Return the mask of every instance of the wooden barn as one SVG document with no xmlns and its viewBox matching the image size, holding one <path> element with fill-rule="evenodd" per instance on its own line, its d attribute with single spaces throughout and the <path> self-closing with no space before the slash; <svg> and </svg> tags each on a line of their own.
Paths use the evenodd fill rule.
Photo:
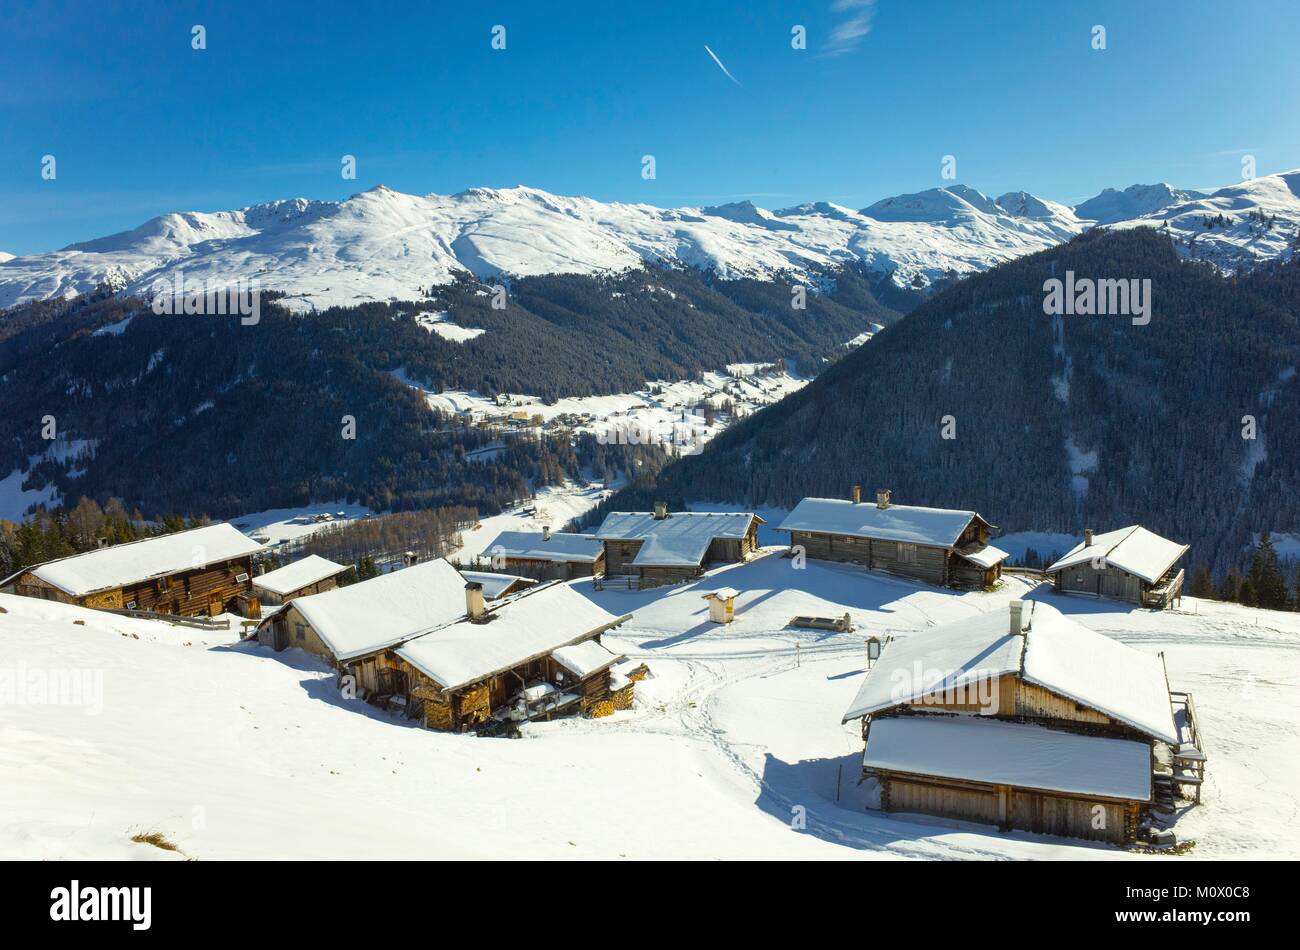
<svg viewBox="0 0 1300 950">
<path fill-rule="evenodd" d="M 222 523 L 115 545 L 29 567 L 0 582 L 0 588 L 21 595 L 100 609 L 136 610 L 178 616 L 212 616 L 237 610 L 240 598 L 251 592 L 252 556 L 263 547 L 230 525 Z"/>
<path fill-rule="evenodd" d="M 484 555 L 491 558 L 493 568 L 509 573 L 540 580 L 566 580 L 603 574 L 605 567 L 604 545 L 593 535 L 549 531 L 549 526 L 545 526 L 541 533 L 525 531 L 504 531 L 483 549 Z"/>
<path fill-rule="evenodd" d="M 295 562 L 253 578 L 252 587 L 262 605 L 281 605 L 294 598 L 323 592 L 337 588 L 337 576 L 344 573 L 348 568 L 317 555 L 310 555 Z"/>
<path fill-rule="evenodd" d="M 1189 549 L 1187 545 L 1168 540 L 1140 526 L 1131 526 L 1098 535 L 1087 529 L 1081 543 L 1046 569 L 1058 592 L 1103 597 L 1152 608 L 1166 608 L 1180 600 L 1185 572 L 1177 565 Z"/>
<path fill-rule="evenodd" d="M 711 562 L 742 562 L 757 550 L 757 528 L 764 520 L 752 512 L 725 513 L 669 512 L 661 502 L 653 512 L 613 512 L 607 516 L 595 534 L 604 545 L 606 579 L 631 578 L 642 588 L 682 582 L 700 576 Z"/>
<path fill-rule="evenodd" d="M 257 628 L 257 641 L 278 651 L 293 646 L 323 657 L 338 668 L 356 657 L 389 647 L 419 633 L 464 616 L 464 577 L 447 561 L 440 559 L 416 564 L 345 587 L 294 599 L 263 619 Z"/>
<path fill-rule="evenodd" d="M 520 592 L 536 585 L 538 581 L 530 577 L 490 572 L 461 570 L 461 574 L 467 582 L 473 582 L 481 584 L 485 600 L 492 601 Z"/>
<path fill-rule="evenodd" d="M 1191 697 L 1170 692 L 1162 657 L 1143 653 L 1082 626 L 1045 604 L 1015 601 L 1006 609 L 922 631 L 890 643 L 864 680 L 843 721 L 863 719 L 863 779 L 879 796 L 879 807 L 885 811 L 922 813 L 1028 831 L 1122 844 L 1138 837 L 1148 822 L 1152 806 L 1180 785 L 1200 785 L 1204 761 Z"/>
<path fill-rule="evenodd" d="M 611 615 L 563 582 L 551 582 L 488 605 L 476 583 L 465 584 L 465 609 L 462 617 L 387 649 L 354 659 L 347 667 L 367 697 L 400 707 L 432 729 L 498 731 L 524 721 L 581 713 L 600 717 L 631 706 L 633 686 L 629 678 L 611 669 L 624 658 L 600 643 L 601 634 L 631 618 Z"/>
<path fill-rule="evenodd" d="M 876 503 L 861 503 L 859 486 L 854 486 L 851 499 L 804 498 L 775 530 L 789 533 L 792 550 L 801 548 L 808 558 L 852 563 L 936 585 L 960 588 L 988 588 L 997 583 L 1007 553 L 987 543 L 992 526 L 976 512 L 898 505 L 892 503 L 889 490 L 878 490 Z"/>
</svg>

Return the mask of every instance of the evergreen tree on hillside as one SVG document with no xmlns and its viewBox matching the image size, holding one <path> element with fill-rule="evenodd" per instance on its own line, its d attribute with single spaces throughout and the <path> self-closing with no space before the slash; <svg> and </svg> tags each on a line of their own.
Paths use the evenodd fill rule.
<svg viewBox="0 0 1300 950">
<path fill-rule="evenodd" d="M 1270 535 L 1267 531 L 1262 534 L 1253 554 L 1249 576 L 1249 582 L 1258 606 L 1269 609 L 1286 609 L 1288 601 L 1286 581 L 1279 568 L 1275 549 Z"/>
<path fill-rule="evenodd" d="M 1197 597 L 1211 599 L 1215 597 L 1215 592 L 1209 569 L 1205 564 L 1199 564 L 1193 571 L 1190 586 L 1190 595 Z"/>
</svg>

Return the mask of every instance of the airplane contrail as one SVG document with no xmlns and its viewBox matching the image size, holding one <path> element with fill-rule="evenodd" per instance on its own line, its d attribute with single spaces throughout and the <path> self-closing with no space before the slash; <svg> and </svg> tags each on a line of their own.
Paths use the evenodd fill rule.
<svg viewBox="0 0 1300 950">
<path fill-rule="evenodd" d="M 704 47 L 710 56 L 728 78 L 737 85 L 743 87 L 741 83 L 734 77 L 707 44 Z"/>
</svg>

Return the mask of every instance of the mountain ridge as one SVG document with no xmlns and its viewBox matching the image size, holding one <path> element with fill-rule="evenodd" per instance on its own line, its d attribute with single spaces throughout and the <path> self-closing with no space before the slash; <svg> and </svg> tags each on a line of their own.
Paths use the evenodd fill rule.
<svg viewBox="0 0 1300 950">
<path fill-rule="evenodd" d="M 293 197 L 223 212 L 168 212 L 127 231 L 0 263 L 0 310 L 30 300 L 75 296 L 102 286 L 145 297 L 180 271 L 188 280 L 227 285 L 243 279 L 287 294 L 286 304 L 300 312 L 369 302 L 419 299 L 427 289 L 468 275 L 484 281 L 558 273 L 599 274 L 625 271 L 648 263 L 713 271 L 725 279 L 816 278 L 854 261 L 899 287 L 925 289 L 1061 243 L 1097 224 L 1076 214 L 1076 208 L 1095 208 L 1111 227 L 1151 226 L 1167 229 L 1183 256 L 1206 259 L 1227 270 L 1294 253 L 1294 236 L 1300 229 L 1300 171 L 1235 184 L 1209 195 L 1158 185 L 1106 191 L 1074 208 L 1019 191 L 993 198 L 958 184 L 887 198 L 857 211 L 824 201 L 768 211 L 747 201 L 695 208 L 670 208 L 561 196 L 533 188 L 471 188 L 453 195 L 407 195 L 380 184 L 338 202 Z M 1117 201 L 1141 216 L 1111 221 Z"/>
</svg>

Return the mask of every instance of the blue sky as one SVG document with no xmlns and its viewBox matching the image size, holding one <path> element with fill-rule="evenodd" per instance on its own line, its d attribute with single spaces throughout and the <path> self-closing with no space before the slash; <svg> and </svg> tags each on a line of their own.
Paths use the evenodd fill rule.
<svg viewBox="0 0 1300 950">
<path fill-rule="evenodd" d="M 282 197 L 341 198 L 380 183 L 414 194 L 523 183 L 559 193 L 664 205 L 703 204 L 747 198 L 770 208 L 823 199 L 858 208 L 884 196 L 942 185 L 941 158 L 955 155 L 958 181 L 995 195 L 1021 189 L 1071 204 L 1106 187 L 1164 180 L 1195 188 L 1238 181 L 1243 151 L 1255 155 L 1260 174 L 1300 166 L 1300 4 L 1290 0 L 1205 0 L 958 2 L 907 0 L 789 2 L 419 3 L 68 3 L 0 1 L 0 249 L 28 254 L 123 230 L 170 210 L 224 210 Z M 340 156 L 357 156 L 357 180 L 341 179 Z M 192 24 L 207 28 L 207 50 L 190 49 Z M 807 27 L 807 50 L 791 49 L 793 25 Z M 57 179 L 41 180 L 41 158 L 57 159 Z M 642 179 L 640 160 L 655 155 L 657 179 Z M 1091 48 L 1093 25 L 1106 27 L 1106 50 Z M 491 49 L 491 30 L 506 27 L 506 50 Z M 704 49 L 707 44 L 738 82 L 730 80 Z"/>
</svg>

